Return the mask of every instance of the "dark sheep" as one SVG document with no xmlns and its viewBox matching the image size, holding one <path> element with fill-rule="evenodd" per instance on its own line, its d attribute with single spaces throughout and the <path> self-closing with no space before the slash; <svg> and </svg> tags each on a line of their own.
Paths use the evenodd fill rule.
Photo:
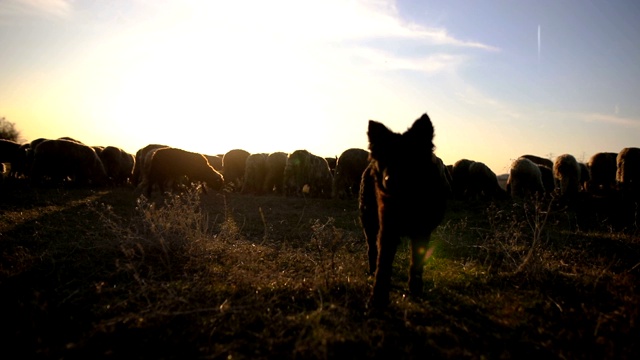
<svg viewBox="0 0 640 360">
<path fill-rule="evenodd" d="M 60 140 L 65 140 L 77 143 L 78 144 L 84 144 L 84 143 L 76 139 L 69 137 L 61 137 L 57 139 Z M 94 150 L 95 152 L 95 149 Z"/>
<path fill-rule="evenodd" d="M 551 195 L 555 190 L 555 181 L 552 168 L 543 165 L 537 164 L 538 167 L 541 173 L 541 177 L 544 190 L 545 194 Z"/>
<path fill-rule="evenodd" d="M 248 156 L 245 163 L 245 168 L 243 184 L 241 192 L 247 194 L 249 193 L 254 194 L 262 194 L 264 190 L 264 186 L 267 172 L 266 161 L 269 154 L 263 153 L 256 153 Z"/>
<path fill-rule="evenodd" d="M 109 181 L 112 185 L 124 185 L 128 183 L 132 176 L 135 163 L 135 157 L 122 149 L 114 146 L 107 146 L 98 154 L 106 170 Z"/>
<path fill-rule="evenodd" d="M 332 179 L 331 171 L 325 158 L 312 154 L 306 150 L 297 150 L 288 155 L 284 173 L 284 189 L 285 195 L 290 195 L 301 196 L 308 192 L 311 197 L 323 197 L 327 198 L 331 197 Z"/>
<path fill-rule="evenodd" d="M 552 160 L 534 155 L 528 154 L 519 157 L 524 158 L 531 160 L 534 164 L 545 166 L 551 169 L 553 169 L 554 163 Z"/>
<path fill-rule="evenodd" d="M 156 147 L 148 149 L 144 155 L 141 159 L 142 164 L 140 168 L 139 181 L 136 191 L 143 192 L 146 190 L 149 185 L 149 176 L 151 167 L 152 159 L 154 155 L 157 151 L 161 149 L 170 148 L 170 147 Z M 173 186 L 177 185 L 172 182 L 174 180 L 167 180 L 163 186 Z M 136 166 L 138 164 L 136 161 Z"/>
<path fill-rule="evenodd" d="M 520 157 L 513 162 L 510 168 L 507 183 L 507 191 L 511 196 L 513 198 L 520 198 L 520 199 L 544 193 L 545 189 L 542 178 L 541 167 L 540 167 L 532 161 L 526 158 Z"/>
<path fill-rule="evenodd" d="M 14 160 L 16 152 L 20 149 L 20 144 L 12 140 L 0 139 L 0 163 L 10 163 Z"/>
<path fill-rule="evenodd" d="M 446 180 L 447 180 L 448 188 L 448 197 L 449 199 L 453 199 L 454 194 L 453 185 L 453 179 L 452 175 L 453 165 L 445 165 L 442 159 L 438 158 L 439 161 L 444 168 L 444 172 Z"/>
<path fill-rule="evenodd" d="M 557 157 L 554 164 L 553 171 L 556 184 L 556 189 L 561 198 L 572 199 L 580 192 L 580 167 L 575 157 L 569 154 L 564 154 Z"/>
<path fill-rule="evenodd" d="M 409 277 L 409 288 L 412 295 L 419 296 L 423 293 L 423 281 L 422 277 L 425 261 L 429 255 L 428 245 L 432 231 L 442 222 L 446 208 L 448 184 L 446 178 L 444 164 L 435 156 L 433 143 L 434 129 L 428 115 L 424 113 L 404 134 L 395 133 L 379 122 L 369 120 L 368 133 L 371 163 L 363 173 L 359 200 L 360 218 L 368 246 L 369 271 L 376 274 L 371 298 L 372 306 L 383 307 L 388 304 L 391 285 L 392 266 L 397 249 L 401 237 L 406 236 L 411 239 L 411 251 Z"/>
<path fill-rule="evenodd" d="M 61 139 L 55 140 L 47 140 L 40 142 L 34 150 L 34 154 L 31 172 L 32 181 L 36 184 L 41 184 L 48 179 L 55 183 L 61 183 L 67 180 L 71 180 L 74 184 L 83 185 L 104 185 L 107 177 L 103 164 L 93 148 L 89 146 L 73 141 Z"/>
<path fill-rule="evenodd" d="M 19 159 L 19 153 L 22 145 L 12 140 L 0 139 L 0 164 L 5 163 L 10 164 L 10 172 L 13 172 L 14 167 L 17 163 Z"/>
<path fill-rule="evenodd" d="M 138 150 L 135 155 L 135 159 L 133 173 L 131 178 L 131 182 L 133 186 L 137 188 L 146 187 L 146 183 L 142 186 L 143 178 L 148 174 L 148 170 L 145 171 L 145 162 L 147 158 L 147 154 L 151 151 L 156 149 L 169 147 L 167 145 L 155 144 L 150 144 Z"/>
<path fill-rule="evenodd" d="M 332 175 L 332 177 L 335 173 L 336 168 L 338 159 L 338 157 L 325 157 L 325 161 L 326 160 Z"/>
<path fill-rule="evenodd" d="M 346 199 L 357 198 L 363 171 L 365 170 L 369 163 L 369 151 L 357 148 L 351 148 L 346 150 L 338 157 L 333 177 L 332 192 L 332 198 Z"/>
<path fill-rule="evenodd" d="M 192 182 L 202 182 L 214 190 L 220 190 L 223 185 L 223 176 L 210 165 L 204 155 L 183 150 L 176 148 L 160 148 L 155 150 L 149 161 L 148 183 L 145 192 L 148 198 L 151 196 L 152 190 L 155 184 L 159 189 L 162 194 L 167 183 L 177 184 L 185 177 Z M 207 191 L 203 186 L 203 191 Z"/>
<path fill-rule="evenodd" d="M 210 165 L 219 172 L 222 172 L 222 155 L 205 155 Z"/>
<path fill-rule="evenodd" d="M 616 188 L 617 157 L 619 153 L 609 152 L 600 152 L 591 156 L 591 157 L 587 163 L 587 167 L 589 172 L 589 179 L 586 185 L 586 191 L 592 195 L 605 196 L 612 195 Z"/>
<path fill-rule="evenodd" d="M 578 164 L 580 168 L 580 190 L 582 191 L 586 191 L 587 185 L 590 179 L 590 175 L 589 170 L 586 164 L 582 162 L 579 162 Z"/>
<path fill-rule="evenodd" d="M 20 145 L 11 164 L 10 175 L 11 178 L 28 178 L 30 167 L 28 155 L 30 147 L 30 143 L 26 143 Z"/>
<path fill-rule="evenodd" d="M 241 149 L 233 149 L 224 154 L 222 161 L 222 174 L 224 175 L 225 187 L 232 191 L 240 191 L 244 180 L 244 176 L 247 158 L 249 157 L 250 153 Z"/>
<path fill-rule="evenodd" d="M 469 187 L 469 168 L 474 161 L 466 159 L 459 160 L 452 166 L 450 174 L 451 174 L 452 182 L 453 194 L 455 199 L 465 199 L 467 190 Z"/>
<path fill-rule="evenodd" d="M 284 173 L 288 156 L 288 154 L 284 152 L 276 152 L 269 154 L 266 160 L 266 174 L 264 186 L 264 193 L 271 193 L 282 194 L 283 192 Z"/>
<path fill-rule="evenodd" d="M 506 192 L 501 188 L 498 182 L 497 175 L 485 164 L 481 162 L 472 162 L 468 168 L 468 181 L 465 196 L 468 199 L 491 200 L 498 200 L 505 199 L 507 196 Z"/>
<path fill-rule="evenodd" d="M 640 201 L 640 148 L 634 147 L 627 147 L 620 151 L 617 156 L 617 172 L 616 177 L 617 185 L 623 196 L 627 199 L 634 201 Z"/>
</svg>

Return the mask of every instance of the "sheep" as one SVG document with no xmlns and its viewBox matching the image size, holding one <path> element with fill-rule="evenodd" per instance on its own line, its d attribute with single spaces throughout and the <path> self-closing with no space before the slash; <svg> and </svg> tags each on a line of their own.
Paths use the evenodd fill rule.
<svg viewBox="0 0 640 360">
<path fill-rule="evenodd" d="M 288 154 L 284 152 L 273 152 L 267 156 L 266 163 L 266 173 L 263 192 L 270 193 L 282 194 L 283 192 L 284 173 L 288 156 Z"/>
<path fill-rule="evenodd" d="M 553 169 L 554 177 L 556 184 L 556 190 L 561 198 L 568 199 L 573 199 L 580 192 L 580 167 L 574 156 L 569 154 L 563 154 L 556 158 Z"/>
<path fill-rule="evenodd" d="M 532 161 L 526 158 L 520 157 L 511 164 L 507 181 L 507 192 L 515 199 L 520 198 L 520 199 L 538 194 L 543 194 L 545 190 L 542 178 L 541 168 Z"/>
<path fill-rule="evenodd" d="M 408 286 L 412 295 L 419 296 L 423 293 L 423 281 L 422 277 L 425 260 L 428 256 L 428 245 L 432 231 L 443 221 L 447 200 L 447 183 L 444 164 L 435 156 L 433 143 L 434 129 L 430 119 L 425 112 L 405 133 L 394 133 L 381 123 L 370 119 L 367 131 L 371 162 L 362 175 L 359 202 L 360 219 L 368 247 L 369 272 L 376 274 L 370 302 L 374 308 L 384 307 L 388 304 L 391 285 L 392 266 L 401 236 L 408 236 L 411 241 L 411 254 Z"/>
<path fill-rule="evenodd" d="M 537 164 L 538 167 L 541 173 L 541 177 L 543 185 L 544 191 L 545 193 L 550 195 L 554 193 L 555 189 L 555 181 L 552 168 L 548 167 L 544 165 Z"/>
<path fill-rule="evenodd" d="M 451 173 L 453 193 L 455 199 L 464 199 L 466 196 L 466 192 L 469 186 L 469 167 L 474 161 L 467 159 L 461 159 L 455 162 L 451 168 L 450 175 Z"/>
<path fill-rule="evenodd" d="M 224 175 L 225 187 L 232 191 L 235 190 L 240 192 L 243 182 L 246 164 L 246 161 L 250 154 L 249 152 L 241 149 L 233 149 L 224 154 L 222 160 L 222 174 Z"/>
<path fill-rule="evenodd" d="M 145 192 L 147 197 L 151 197 L 153 186 L 157 184 L 162 194 L 167 183 L 177 184 L 183 177 L 187 177 L 190 182 L 204 182 L 206 185 L 215 190 L 221 190 L 223 183 L 223 176 L 210 165 L 204 155 L 176 148 L 166 147 L 157 149 L 154 151 L 149 162 L 146 188 Z M 202 188 L 206 193 L 206 188 Z"/>
<path fill-rule="evenodd" d="M 362 175 L 369 162 L 369 151 L 357 148 L 351 148 L 342 152 L 337 161 L 333 177 L 332 190 L 332 198 L 343 199 L 357 198 Z"/>
<path fill-rule="evenodd" d="M 266 178 L 267 169 L 266 166 L 266 162 L 268 155 L 267 153 L 255 153 L 248 156 L 245 163 L 245 169 L 242 189 L 241 192 L 244 193 L 262 194 L 264 190 L 264 185 Z"/>
<path fill-rule="evenodd" d="M 13 161 L 11 162 L 10 177 L 13 178 L 28 178 L 30 167 L 28 159 L 28 154 L 30 146 L 29 143 L 21 144 L 15 154 Z"/>
<path fill-rule="evenodd" d="M 578 163 L 578 164 L 580 168 L 580 191 L 586 191 L 586 188 L 588 183 L 590 179 L 590 175 L 588 167 L 585 163 L 581 162 Z"/>
<path fill-rule="evenodd" d="M 135 155 L 135 159 L 132 177 L 131 176 L 131 181 L 132 185 L 136 188 L 142 188 L 146 187 L 146 183 L 142 184 L 146 179 L 142 178 L 148 174 L 148 170 L 144 171 L 145 166 L 145 162 L 147 158 L 147 154 L 155 149 L 164 148 L 168 147 L 167 145 L 155 144 L 150 144 L 138 150 Z"/>
<path fill-rule="evenodd" d="M 113 146 L 106 146 L 98 154 L 105 168 L 109 180 L 112 185 L 124 185 L 129 181 L 132 176 L 135 163 L 135 157 L 120 148 Z"/>
<path fill-rule="evenodd" d="M 545 166 L 551 169 L 553 168 L 554 164 L 552 160 L 534 155 L 528 154 L 520 156 L 520 158 L 525 158 L 531 160 L 534 164 Z"/>
<path fill-rule="evenodd" d="M 46 140 L 41 142 L 35 147 L 33 155 L 33 162 L 31 166 L 31 177 L 34 184 L 42 184 L 47 178 L 54 182 L 61 183 L 66 180 L 70 180 L 79 185 L 104 185 L 106 181 L 107 177 L 105 169 L 100 159 L 93 148 L 78 142 L 62 139 Z"/>
<path fill-rule="evenodd" d="M 326 160 L 331 172 L 332 176 L 335 175 L 335 170 L 337 165 L 338 157 L 334 156 L 335 157 L 325 157 L 325 161 Z"/>
<path fill-rule="evenodd" d="M 209 163 L 213 168 L 219 172 L 222 172 L 222 155 L 205 155 Z"/>
<path fill-rule="evenodd" d="M 309 195 L 313 197 L 331 197 L 332 179 L 331 171 L 325 158 L 313 154 L 305 150 L 296 150 L 288 156 L 284 172 L 284 189 L 285 195 L 291 195 L 300 196 L 308 191 Z"/>
<path fill-rule="evenodd" d="M 640 201 L 640 148 L 634 147 L 626 147 L 619 152 L 617 156 L 617 167 L 616 178 L 617 186 L 625 198 L 634 201 Z"/>
<path fill-rule="evenodd" d="M 473 161 L 468 168 L 468 179 L 465 197 L 469 199 L 499 200 L 507 197 L 505 191 L 500 186 L 496 175 L 485 163 Z"/>
<path fill-rule="evenodd" d="M 0 164 L 5 163 L 11 164 L 9 171 L 12 172 L 19 159 L 19 153 L 22 145 L 12 140 L 0 139 Z"/>
<path fill-rule="evenodd" d="M 616 176 L 617 166 L 616 159 L 619 153 L 609 152 L 600 152 L 591 156 L 591 157 L 587 163 L 587 167 L 589 172 L 589 179 L 587 182 L 585 187 L 587 192 L 593 195 L 606 196 L 612 195 L 616 188 Z"/>
</svg>

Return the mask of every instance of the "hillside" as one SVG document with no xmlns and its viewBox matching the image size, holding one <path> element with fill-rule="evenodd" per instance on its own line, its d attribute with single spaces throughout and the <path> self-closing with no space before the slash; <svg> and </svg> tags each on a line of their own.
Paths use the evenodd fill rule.
<svg viewBox="0 0 640 360">
<path fill-rule="evenodd" d="M 190 191 L 174 196 L 139 198 L 131 188 L 93 189 L 35 189 L 23 184 L 2 184 L 0 192 L 0 335 L 4 340 L 2 358 L 124 358 L 150 359 L 287 358 L 322 359 L 350 356 L 358 358 L 635 358 L 639 357 L 640 241 L 637 230 L 619 231 L 595 222 L 588 230 L 578 227 L 575 214 L 543 201 L 527 203 L 451 203 L 445 220 L 433 236 L 434 251 L 425 270 L 425 294 L 421 299 L 406 296 L 407 248 L 403 245 L 396 256 L 390 307 L 385 311 L 373 311 L 367 306 L 373 280 L 366 272 L 366 247 L 358 222 L 357 201 L 293 198 Z"/>
</svg>

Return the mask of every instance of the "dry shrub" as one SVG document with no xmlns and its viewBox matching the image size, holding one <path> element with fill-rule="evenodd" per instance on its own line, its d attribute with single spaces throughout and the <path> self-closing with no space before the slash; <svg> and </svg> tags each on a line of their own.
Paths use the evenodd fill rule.
<svg viewBox="0 0 640 360">
<path fill-rule="evenodd" d="M 500 209 L 493 205 L 488 208 L 487 213 L 489 227 L 482 232 L 482 243 L 479 247 L 484 256 L 484 264 L 498 273 L 505 275 L 523 275 L 532 281 L 543 281 L 548 271 L 549 243 L 549 217 L 552 211 L 553 199 L 548 199 L 533 197 L 525 201 L 514 203 L 510 209 Z"/>
<path fill-rule="evenodd" d="M 120 266 L 134 273 L 147 272 L 148 276 L 171 277 L 182 274 L 187 263 L 202 255 L 205 250 L 204 242 L 212 236 L 208 215 L 200 206 L 199 192 L 194 188 L 181 193 L 168 195 L 162 204 L 153 203 L 142 196 L 137 199 L 134 214 L 128 222 L 109 211 L 107 207 L 102 220 L 112 232 L 117 240 L 124 256 L 118 260 Z"/>
<path fill-rule="evenodd" d="M 346 323 L 354 310 L 363 308 L 370 289 L 365 271 L 365 257 L 364 242 L 355 234 L 335 227 L 333 217 L 325 220 L 313 219 L 307 224 L 311 231 L 303 230 L 294 245 L 290 242 L 278 243 L 268 239 L 268 230 L 260 238 L 248 239 L 243 233 L 243 225 L 234 219 L 233 212 L 225 206 L 224 217 L 219 223 L 210 220 L 202 205 L 197 191 L 188 190 L 183 193 L 166 196 L 163 204 L 151 203 L 141 196 L 131 219 L 116 216 L 107 206 L 102 213 L 103 221 L 111 231 L 122 253 L 117 260 L 118 270 L 131 280 L 120 291 L 119 303 L 110 305 L 110 310 L 118 316 L 101 324 L 108 332 L 111 324 L 128 323 L 141 327 L 168 321 L 176 316 L 189 317 L 197 314 L 197 320 L 219 338 L 235 338 L 245 336 L 260 338 L 265 347 L 279 347 L 285 341 L 304 354 L 319 343 L 330 344 L 346 336 L 332 331 L 337 327 L 353 326 Z M 323 333 L 324 340 L 316 337 Z"/>
</svg>

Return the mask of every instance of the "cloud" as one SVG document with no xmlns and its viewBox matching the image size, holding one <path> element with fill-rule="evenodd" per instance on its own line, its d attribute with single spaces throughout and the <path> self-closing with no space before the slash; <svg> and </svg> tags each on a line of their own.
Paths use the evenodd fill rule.
<svg viewBox="0 0 640 360">
<path fill-rule="evenodd" d="M 396 8 L 395 1 L 385 0 L 359 0 L 346 2 L 341 0 L 305 1 L 274 0 L 270 1 L 212 2 L 190 2 L 191 24 L 204 43 L 216 43 L 224 49 L 228 46 L 233 52 L 243 54 L 247 52 L 286 53 L 290 50 L 300 53 L 304 52 L 317 57 L 339 53 L 341 58 L 373 70 L 392 71 L 409 70 L 431 74 L 453 70 L 470 59 L 470 55 L 459 55 L 466 50 L 499 51 L 496 47 L 478 42 L 458 39 L 443 28 L 427 27 L 404 20 Z M 328 57 L 327 62 L 336 62 Z"/>
<path fill-rule="evenodd" d="M 163 7 L 171 8 L 175 10 L 175 6 L 187 7 L 192 14 L 192 19 L 215 28 L 234 31 L 234 36 L 240 34 L 249 34 L 263 38 L 275 38 L 299 41 L 328 41 L 326 42 L 381 39 L 419 41 L 424 44 L 441 45 L 497 51 L 496 47 L 478 42 L 459 39 L 448 33 L 447 29 L 427 27 L 404 20 L 398 11 L 394 0 L 364 0 L 346 1 L 342 0 L 302 1 L 291 0 L 207 2 L 193 0 L 187 3 L 182 0 L 172 6 L 163 3 Z"/>
<path fill-rule="evenodd" d="M 618 125 L 629 128 L 640 128 L 640 119 L 634 118 L 621 117 L 616 114 L 615 115 L 596 113 L 580 113 L 575 116 L 583 121 L 591 123 L 600 123 Z"/>
<path fill-rule="evenodd" d="M 350 50 L 351 56 L 356 64 L 365 67 L 369 70 L 380 71 L 402 71 L 406 70 L 420 72 L 427 74 L 441 73 L 454 70 L 466 60 L 466 56 L 446 53 L 445 52 L 411 57 L 407 56 L 399 56 L 383 49 L 368 47 L 358 47 Z"/>
<path fill-rule="evenodd" d="M 22 16 L 36 16 L 55 17 L 59 18 L 68 16 L 72 10 L 72 6 L 70 0 L 6 0 L 1 2 L 0 3 L 0 19 L 5 22 L 9 19 Z"/>
</svg>

